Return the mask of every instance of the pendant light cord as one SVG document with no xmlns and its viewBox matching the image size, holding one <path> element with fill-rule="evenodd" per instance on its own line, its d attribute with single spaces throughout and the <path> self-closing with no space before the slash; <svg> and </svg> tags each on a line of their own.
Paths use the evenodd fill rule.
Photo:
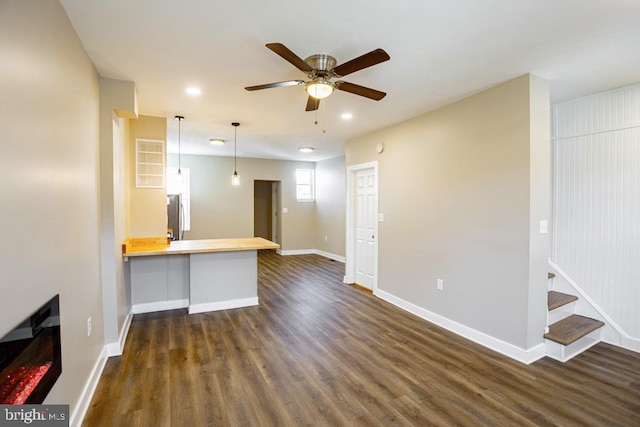
<svg viewBox="0 0 640 427">
<path fill-rule="evenodd" d="M 231 122 L 232 126 L 234 126 L 234 172 L 232 176 L 232 185 L 237 186 L 239 185 L 239 176 L 237 172 L 237 127 L 241 124 L 237 122 Z"/>
<path fill-rule="evenodd" d="M 185 118 L 182 116 L 177 115 L 176 117 L 175 115 L 175 119 L 178 120 L 179 133 L 178 137 L 179 147 L 179 162 L 178 175 L 181 175 L 181 126 L 181 121 Z"/>
</svg>

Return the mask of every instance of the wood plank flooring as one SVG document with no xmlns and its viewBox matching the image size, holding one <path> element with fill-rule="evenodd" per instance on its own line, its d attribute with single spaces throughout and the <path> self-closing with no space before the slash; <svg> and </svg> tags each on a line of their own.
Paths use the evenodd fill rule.
<svg viewBox="0 0 640 427">
<path fill-rule="evenodd" d="M 83 425 L 88 426 L 406 426 L 523 426 L 546 425 L 569 426 L 640 426 L 640 355 L 601 343 L 565 364 L 546 358 L 528 367 L 480 346 L 400 310 L 361 289 L 341 283 L 345 265 L 314 255 L 282 257 L 271 251 L 259 251 L 259 294 L 261 306 L 188 316 L 185 309 L 134 316 L 123 356 L 109 359 Z"/>
</svg>

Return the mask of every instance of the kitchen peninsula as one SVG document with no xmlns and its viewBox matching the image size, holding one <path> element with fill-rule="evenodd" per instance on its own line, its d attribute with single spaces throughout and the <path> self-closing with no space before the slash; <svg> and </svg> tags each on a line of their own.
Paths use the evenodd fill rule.
<svg viewBox="0 0 640 427">
<path fill-rule="evenodd" d="M 258 305 L 257 286 L 257 251 L 264 249 L 276 249 L 280 246 L 264 238 L 244 238 L 171 241 L 169 245 L 139 245 L 124 243 L 123 248 L 124 261 L 128 262 L 131 291 L 131 303 L 134 314 L 188 307 L 190 314 Z"/>
</svg>

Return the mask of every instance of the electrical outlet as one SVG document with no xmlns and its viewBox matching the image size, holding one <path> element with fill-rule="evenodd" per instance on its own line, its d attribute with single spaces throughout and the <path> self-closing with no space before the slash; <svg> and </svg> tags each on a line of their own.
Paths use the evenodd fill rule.
<svg viewBox="0 0 640 427">
<path fill-rule="evenodd" d="M 91 336 L 92 330 L 92 319 L 90 316 L 87 320 L 87 336 Z"/>
<path fill-rule="evenodd" d="M 441 291 L 443 290 L 443 280 L 441 279 L 437 279 L 437 289 Z"/>
</svg>

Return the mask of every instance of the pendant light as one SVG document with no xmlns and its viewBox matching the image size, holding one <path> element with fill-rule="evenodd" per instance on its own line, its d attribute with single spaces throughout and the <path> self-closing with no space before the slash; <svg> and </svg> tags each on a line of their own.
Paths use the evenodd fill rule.
<svg viewBox="0 0 640 427">
<path fill-rule="evenodd" d="M 232 185 L 237 186 L 239 186 L 240 182 L 240 180 L 239 176 L 237 172 L 237 127 L 241 124 L 237 122 L 231 122 L 232 126 L 234 126 L 234 172 L 232 176 Z"/>
<path fill-rule="evenodd" d="M 182 176 L 181 165 L 181 121 L 184 120 L 184 116 L 175 115 L 175 119 L 178 120 L 178 127 L 179 133 L 178 131 L 179 155 L 179 165 L 177 174 L 180 176 L 181 174 Z"/>
</svg>

